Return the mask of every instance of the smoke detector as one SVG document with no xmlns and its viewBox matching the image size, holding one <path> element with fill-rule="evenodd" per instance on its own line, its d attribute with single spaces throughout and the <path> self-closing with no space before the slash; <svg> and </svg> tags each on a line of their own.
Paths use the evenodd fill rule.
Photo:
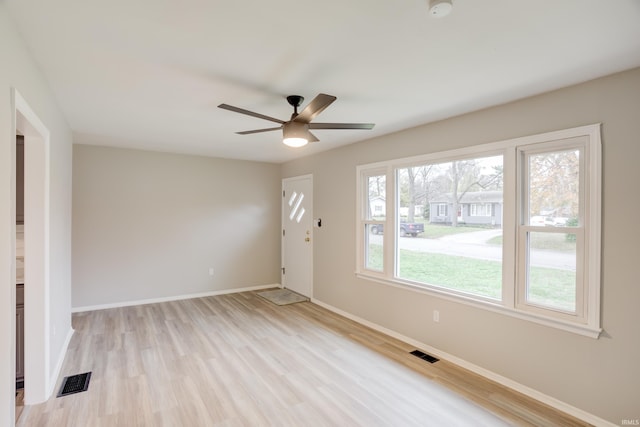
<svg viewBox="0 0 640 427">
<path fill-rule="evenodd" d="M 445 17 L 451 13 L 453 7 L 452 0 L 429 0 L 429 13 L 433 16 L 439 18 Z"/>
</svg>

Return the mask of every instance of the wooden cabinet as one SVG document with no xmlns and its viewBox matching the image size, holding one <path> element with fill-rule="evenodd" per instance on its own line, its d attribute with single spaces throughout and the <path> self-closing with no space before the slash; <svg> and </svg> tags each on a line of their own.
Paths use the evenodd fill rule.
<svg viewBox="0 0 640 427">
<path fill-rule="evenodd" d="M 17 304 L 16 309 L 16 381 L 23 381 L 24 375 L 24 285 L 17 285 L 16 292 L 16 300 Z"/>
</svg>

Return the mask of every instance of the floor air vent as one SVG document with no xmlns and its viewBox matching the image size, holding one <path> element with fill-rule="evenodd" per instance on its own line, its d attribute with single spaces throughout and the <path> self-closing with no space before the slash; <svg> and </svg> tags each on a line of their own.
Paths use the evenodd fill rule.
<svg viewBox="0 0 640 427">
<path fill-rule="evenodd" d="M 440 360 L 430 355 L 418 350 L 413 351 L 409 353 L 424 360 L 430 363 L 434 363 Z"/>
<path fill-rule="evenodd" d="M 71 376 L 65 377 L 57 397 L 60 397 L 72 394 L 86 391 L 88 389 L 91 376 L 91 372 L 86 372 L 88 373 L 84 373 Z"/>
</svg>

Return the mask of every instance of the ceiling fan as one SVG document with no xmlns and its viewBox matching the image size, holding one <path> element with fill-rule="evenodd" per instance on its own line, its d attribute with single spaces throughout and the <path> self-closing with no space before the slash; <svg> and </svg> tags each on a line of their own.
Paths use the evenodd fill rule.
<svg viewBox="0 0 640 427">
<path fill-rule="evenodd" d="M 319 94 L 298 114 L 298 108 L 302 103 L 304 99 L 301 95 L 291 95 L 286 97 L 289 104 L 293 106 L 294 110 L 289 121 L 282 120 L 233 106 L 224 103 L 217 106 L 220 108 L 278 123 L 281 125 L 276 127 L 237 132 L 237 134 L 244 135 L 278 130 L 282 129 L 283 133 L 283 143 L 289 146 L 296 147 L 300 147 L 305 145 L 309 142 L 319 141 L 310 131 L 310 129 L 358 129 L 369 130 L 373 128 L 375 124 L 365 123 L 310 123 L 313 119 L 338 98 L 325 94 Z"/>
</svg>

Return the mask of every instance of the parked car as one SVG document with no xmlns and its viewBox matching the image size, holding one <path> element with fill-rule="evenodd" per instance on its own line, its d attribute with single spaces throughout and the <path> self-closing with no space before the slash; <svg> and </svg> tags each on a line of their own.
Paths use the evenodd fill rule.
<svg viewBox="0 0 640 427">
<path fill-rule="evenodd" d="M 547 219 L 543 216 L 532 216 L 529 221 L 529 225 L 534 226 L 544 226 L 548 225 L 547 223 Z"/>
<path fill-rule="evenodd" d="M 553 219 L 553 225 L 557 227 L 562 227 L 567 226 L 569 219 L 570 218 L 564 217 L 556 217 L 554 218 Z"/>
<path fill-rule="evenodd" d="M 409 236 L 416 237 L 420 233 L 424 232 L 424 223 L 413 223 L 401 222 L 400 227 L 400 233 L 399 233 L 401 237 Z M 372 234 L 382 234 L 384 230 L 383 224 L 372 224 L 370 230 Z"/>
<path fill-rule="evenodd" d="M 529 224 L 533 226 L 550 226 L 561 227 L 566 226 L 569 219 L 564 217 L 552 217 L 536 216 L 532 216 L 529 221 Z"/>
</svg>

